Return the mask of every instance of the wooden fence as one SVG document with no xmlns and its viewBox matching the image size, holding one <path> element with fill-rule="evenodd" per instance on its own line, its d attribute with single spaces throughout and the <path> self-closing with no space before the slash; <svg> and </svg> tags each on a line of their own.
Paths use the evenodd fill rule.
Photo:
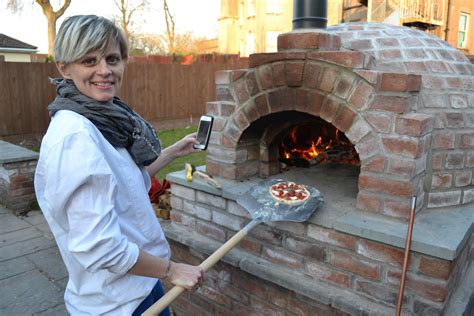
<svg viewBox="0 0 474 316">
<path fill-rule="evenodd" d="M 124 81 L 119 96 L 146 119 L 152 122 L 163 120 L 186 119 L 192 117 L 196 118 L 205 112 L 206 102 L 215 100 L 215 89 L 214 76 L 216 71 L 226 69 L 247 68 L 247 60 L 243 60 L 239 63 L 226 64 L 198 63 L 190 65 L 168 64 L 147 64 L 129 63 L 125 71 Z M 54 64 L 46 63 L 20 63 L 0 62 L 0 137 L 13 135 L 36 134 L 42 134 L 46 131 L 49 121 L 47 106 L 55 97 L 55 87 L 49 83 L 48 77 L 57 77 L 58 73 Z"/>
</svg>

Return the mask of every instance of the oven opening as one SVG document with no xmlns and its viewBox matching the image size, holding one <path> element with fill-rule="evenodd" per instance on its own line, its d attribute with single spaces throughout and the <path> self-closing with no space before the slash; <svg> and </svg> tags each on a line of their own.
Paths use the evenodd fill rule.
<svg viewBox="0 0 474 316">
<path fill-rule="evenodd" d="M 331 163 L 347 165 L 360 166 L 360 162 L 359 157 L 353 145 L 345 135 L 331 124 L 325 121 L 320 118 L 316 118 L 313 122 L 307 122 L 295 125 L 287 130 L 283 135 L 279 147 L 279 160 L 283 168 L 288 167 L 310 167 L 324 163 Z"/>
</svg>

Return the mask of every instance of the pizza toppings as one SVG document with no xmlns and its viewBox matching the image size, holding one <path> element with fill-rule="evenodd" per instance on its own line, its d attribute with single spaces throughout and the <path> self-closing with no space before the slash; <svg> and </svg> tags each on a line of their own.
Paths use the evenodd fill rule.
<svg viewBox="0 0 474 316">
<path fill-rule="evenodd" d="M 310 193 L 304 185 L 297 184 L 293 182 L 287 181 L 283 181 L 275 184 L 271 186 L 269 190 L 272 197 L 279 202 L 282 203 L 294 205 L 302 203 L 308 199 L 310 195 Z"/>
</svg>

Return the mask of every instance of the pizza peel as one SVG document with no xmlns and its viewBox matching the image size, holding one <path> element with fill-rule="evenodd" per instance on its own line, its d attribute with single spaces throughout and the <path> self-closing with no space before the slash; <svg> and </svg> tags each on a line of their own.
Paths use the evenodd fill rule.
<svg viewBox="0 0 474 316">
<path fill-rule="evenodd" d="M 248 211 L 252 218 L 250 222 L 199 265 L 205 272 L 209 269 L 222 258 L 243 239 L 244 239 L 253 228 L 259 224 L 265 222 L 285 221 L 302 222 L 306 221 L 315 211 L 323 201 L 320 191 L 313 187 L 305 185 L 306 189 L 310 192 L 310 197 L 303 203 L 296 205 L 290 205 L 279 203 L 272 197 L 269 191 L 270 186 L 285 180 L 279 179 L 272 179 L 259 182 L 237 198 L 236 202 Z M 186 288 L 176 285 L 171 289 L 159 300 L 144 312 L 142 315 L 157 315 L 176 299 Z"/>
</svg>

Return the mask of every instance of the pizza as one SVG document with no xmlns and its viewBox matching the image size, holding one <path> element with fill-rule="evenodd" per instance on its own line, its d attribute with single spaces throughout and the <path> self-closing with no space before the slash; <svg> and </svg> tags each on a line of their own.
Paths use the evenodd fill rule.
<svg viewBox="0 0 474 316">
<path fill-rule="evenodd" d="M 290 205 L 296 205 L 304 203 L 310 196 L 311 193 L 308 191 L 304 185 L 299 184 L 289 181 L 282 181 L 270 186 L 269 190 L 271 197 L 279 203 Z"/>
</svg>

